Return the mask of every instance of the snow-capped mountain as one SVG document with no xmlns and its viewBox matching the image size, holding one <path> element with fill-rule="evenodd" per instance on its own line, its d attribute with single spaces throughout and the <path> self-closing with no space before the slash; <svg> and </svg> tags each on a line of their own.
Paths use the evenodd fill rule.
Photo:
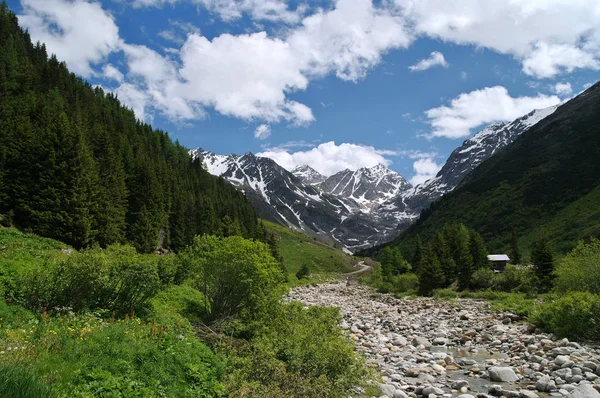
<svg viewBox="0 0 600 398">
<path fill-rule="evenodd" d="M 386 228 L 377 220 L 360 211 L 361 206 L 352 199 L 322 191 L 317 186 L 303 183 L 301 179 L 277 164 L 272 159 L 259 157 L 249 153 L 242 156 L 235 155 L 223 156 L 199 149 L 189 151 L 192 156 L 200 159 L 211 174 L 222 177 L 244 192 L 261 217 L 324 239 L 341 243 L 346 248 L 354 250 L 377 243 L 386 237 L 387 230 L 393 231 L 397 225 L 395 221 Z"/>
<path fill-rule="evenodd" d="M 291 172 L 293 174 L 303 182 L 303 183 L 311 185 L 316 185 L 321 183 L 326 180 L 326 177 L 321 174 L 309 166 L 307 165 L 301 165 L 294 168 Z"/>
<path fill-rule="evenodd" d="M 491 124 L 480 131 L 471 138 L 463 142 L 461 146 L 453 151 L 444 165 L 435 177 L 416 187 L 405 199 L 406 204 L 416 211 L 419 211 L 452 190 L 473 170 L 483 162 L 511 143 L 523 133 L 554 112 L 559 105 L 533 111 L 511 122 Z"/>
<path fill-rule="evenodd" d="M 412 186 L 399 174 L 391 170 L 380 164 L 369 168 L 361 168 L 355 171 L 345 170 L 337 173 L 329 177 L 318 186 L 324 191 L 336 195 L 352 199 L 361 205 L 361 210 L 365 212 L 370 212 L 386 201 L 399 195 L 409 190 Z"/>
<path fill-rule="evenodd" d="M 298 166 L 291 173 L 271 159 L 258 157 L 250 153 L 243 155 L 218 155 L 201 149 L 191 150 L 192 156 L 200 159 L 211 174 L 223 177 L 245 193 L 261 217 L 274 221 L 313 236 L 341 243 L 347 250 L 354 251 L 387 241 L 395 237 L 417 219 L 421 211 L 431 203 L 452 190 L 477 166 L 514 141 L 521 134 L 554 112 L 558 106 L 534 111 L 509 123 L 496 123 L 486 127 L 453 151 L 449 158 L 436 177 L 416 187 L 412 187 L 401 175 L 381 165 L 354 171 L 347 170 L 325 177 L 309 166 Z"/>
</svg>

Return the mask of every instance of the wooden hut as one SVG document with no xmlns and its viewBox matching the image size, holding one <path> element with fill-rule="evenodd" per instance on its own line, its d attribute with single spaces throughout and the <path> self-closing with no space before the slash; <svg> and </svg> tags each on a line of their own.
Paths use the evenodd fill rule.
<svg viewBox="0 0 600 398">
<path fill-rule="evenodd" d="M 506 265 L 510 260 L 510 258 L 505 254 L 491 254 L 493 255 L 488 255 L 488 259 L 492 264 L 493 269 L 495 273 L 503 273 L 505 270 Z"/>
</svg>

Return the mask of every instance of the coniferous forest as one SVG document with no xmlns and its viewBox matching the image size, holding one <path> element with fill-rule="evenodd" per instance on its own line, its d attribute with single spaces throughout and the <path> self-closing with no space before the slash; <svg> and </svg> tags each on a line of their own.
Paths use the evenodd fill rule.
<svg viewBox="0 0 600 398">
<path fill-rule="evenodd" d="M 248 238 L 264 237 L 264 233 L 257 223 L 256 213 L 244 196 L 224 181 L 207 174 L 199 161 L 192 160 L 185 148 L 170 139 L 169 135 L 137 119 L 132 111 L 121 104 L 116 96 L 91 85 L 68 71 L 66 65 L 48 54 L 44 44 L 32 43 L 30 35 L 19 27 L 16 15 L 3 3 L 0 8 L 0 214 L 3 223 L 47 237 L 59 239 L 77 248 L 128 242 L 142 252 L 150 252 L 159 247 L 178 250 L 189 244 L 195 235 L 210 233 L 220 235 L 241 235 Z"/>
</svg>

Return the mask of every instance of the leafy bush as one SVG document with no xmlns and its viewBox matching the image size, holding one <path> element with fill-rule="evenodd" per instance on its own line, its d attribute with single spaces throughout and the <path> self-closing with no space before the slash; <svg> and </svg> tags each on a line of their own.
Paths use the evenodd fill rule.
<svg viewBox="0 0 600 398">
<path fill-rule="evenodd" d="M 341 320 L 339 309 L 313 306 L 307 309 L 300 303 L 294 302 L 287 304 L 282 304 L 269 318 L 268 322 L 261 322 L 255 331 L 255 337 L 242 355 L 232 359 L 233 370 L 228 396 L 242 396 L 244 391 L 256 391 L 252 396 L 265 397 L 332 397 L 347 396 L 350 389 L 362 383 L 366 375 L 360 359 L 353 349 L 353 344 L 342 332 L 338 325 Z"/>
<path fill-rule="evenodd" d="M 600 294 L 600 240 L 596 239 L 592 239 L 589 244 L 581 242 L 561 261 L 555 271 L 555 288 L 557 292 L 564 293 L 571 291 L 577 291 L 581 292 L 586 291 L 595 294 Z"/>
<path fill-rule="evenodd" d="M 307 264 L 303 264 L 302 266 L 296 274 L 296 278 L 299 280 L 305 278 L 307 278 L 310 274 L 310 270 Z"/>
<path fill-rule="evenodd" d="M 507 265 L 504 273 L 494 275 L 493 286 L 494 290 L 506 292 L 517 292 L 533 294 L 537 291 L 537 286 L 538 284 L 535 272 L 531 270 L 518 268 L 513 265 Z"/>
<path fill-rule="evenodd" d="M 0 364 L 0 397 L 23 398 L 40 398 L 53 397 L 52 389 L 47 385 L 42 383 L 37 375 L 32 370 L 25 367 L 14 364 Z"/>
<path fill-rule="evenodd" d="M 572 292 L 555 300 L 543 304 L 538 310 L 533 313 L 531 319 L 536 325 L 553 333 L 558 336 L 576 339 L 585 339 L 600 340 L 600 296 L 585 292 Z"/>
<path fill-rule="evenodd" d="M 58 307 L 69 307 L 76 311 L 86 308 L 94 309 L 100 308 L 121 313 L 133 312 L 158 292 L 161 286 L 161 280 L 158 267 L 158 259 L 154 256 L 137 254 L 134 248 L 130 246 L 112 245 L 105 250 L 93 249 L 48 259 L 44 264 L 25 273 L 19 283 L 18 294 L 29 308 L 42 312 Z"/>
<path fill-rule="evenodd" d="M 494 271 L 489 268 L 482 268 L 477 270 L 472 274 L 470 282 L 470 287 L 473 289 L 477 289 L 484 290 L 492 287 L 494 280 Z"/>
<path fill-rule="evenodd" d="M 447 288 L 445 289 L 437 289 L 433 291 L 432 292 L 432 297 L 437 298 L 435 299 L 443 300 L 454 299 L 459 297 L 459 293 L 456 291 L 452 289 Z"/>
<path fill-rule="evenodd" d="M 192 246 L 180 254 L 183 272 L 192 275 L 192 285 L 204 294 L 207 299 L 204 311 L 204 321 L 212 321 L 221 318 L 243 315 L 255 316 L 278 301 L 284 290 L 283 284 L 285 277 L 278 262 L 272 256 L 268 246 L 260 242 L 247 240 L 237 236 L 225 237 L 204 236 L 195 238 Z"/>
<path fill-rule="evenodd" d="M 407 274 L 402 274 L 395 277 L 393 281 L 394 292 L 402 293 L 413 292 L 417 291 L 419 287 L 419 279 L 417 275 L 413 273 L 405 273 Z"/>
</svg>

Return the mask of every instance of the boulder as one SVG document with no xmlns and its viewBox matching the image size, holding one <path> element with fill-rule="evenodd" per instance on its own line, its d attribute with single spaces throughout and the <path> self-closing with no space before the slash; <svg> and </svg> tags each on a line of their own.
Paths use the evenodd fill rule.
<svg viewBox="0 0 600 398">
<path fill-rule="evenodd" d="M 502 367 L 494 366 L 489 369 L 489 375 L 491 381 L 506 382 L 513 382 L 519 380 L 518 376 L 515 374 L 514 370 L 510 367 Z"/>
<path fill-rule="evenodd" d="M 600 393 L 589 384 L 584 384 L 579 386 L 568 395 L 567 398 L 600 398 Z"/>
</svg>

